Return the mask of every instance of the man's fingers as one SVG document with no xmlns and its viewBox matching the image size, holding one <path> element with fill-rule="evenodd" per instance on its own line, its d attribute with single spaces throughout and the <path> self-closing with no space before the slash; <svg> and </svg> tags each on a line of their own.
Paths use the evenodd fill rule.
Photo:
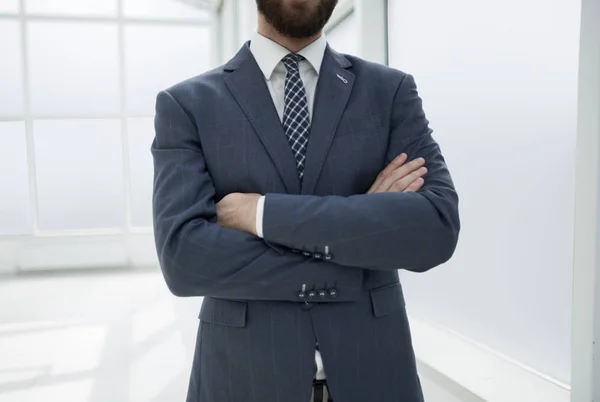
<svg viewBox="0 0 600 402">
<path fill-rule="evenodd" d="M 417 179 L 423 176 L 427 173 L 427 168 L 422 167 L 408 175 L 403 177 L 395 182 L 391 184 L 389 191 L 405 191 L 405 189 Z"/>
<path fill-rule="evenodd" d="M 422 187 L 424 183 L 424 179 L 420 177 L 410 184 L 404 191 L 405 192 L 416 192 Z"/>
<path fill-rule="evenodd" d="M 401 153 L 388 164 L 385 169 L 380 172 L 375 181 L 372 185 L 367 194 L 378 192 L 383 192 L 379 188 L 385 179 L 391 175 L 397 169 L 405 163 L 408 157 L 406 153 Z"/>
<path fill-rule="evenodd" d="M 425 164 L 425 162 L 424 158 L 417 158 L 398 169 L 398 170 L 403 169 L 404 173 L 401 177 L 403 177 L 414 171 L 418 169 Z"/>
<path fill-rule="evenodd" d="M 422 183 L 417 187 L 411 187 L 416 180 L 427 173 L 427 169 L 423 166 L 425 162 L 424 158 L 418 158 L 406 163 L 408 157 L 406 153 L 402 153 L 391 162 L 377 177 L 367 194 L 394 191 L 405 191 L 410 187 L 411 191 L 416 191 L 424 184 Z"/>
<path fill-rule="evenodd" d="M 401 166 L 405 163 L 408 157 L 406 153 L 402 153 L 395 158 L 394 158 L 382 172 L 385 175 L 392 172 Z"/>
<path fill-rule="evenodd" d="M 419 174 L 412 179 L 407 181 L 403 179 L 419 169 L 421 169 L 425 162 L 424 158 L 418 158 L 405 164 L 398 168 L 390 175 L 386 177 L 379 187 L 381 191 L 389 191 L 392 186 L 395 183 L 401 180 L 404 184 L 406 186 L 413 181 L 418 177 L 426 173 L 426 171 Z M 398 191 L 397 187 L 395 190 Z M 400 191 L 404 189 L 402 188 Z"/>
<path fill-rule="evenodd" d="M 388 177 L 405 163 L 408 157 L 406 153 L 402 153 L 398 156 L 388 164 L 385 169 L 381 171 L 377 178 L 376 183 L 378 180 L 383 181 L 387 177 Z"/>
</svg>

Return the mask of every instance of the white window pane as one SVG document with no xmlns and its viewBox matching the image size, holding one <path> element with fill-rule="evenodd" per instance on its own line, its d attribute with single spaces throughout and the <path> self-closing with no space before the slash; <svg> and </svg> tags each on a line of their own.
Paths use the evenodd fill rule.
<svg viewBox="0 0 600 402">
<path fill-rule="evenodd" d="M 20 24 L 15 21 L 0 21 L 0 56 L 2 60 L 0 63 L 0 116 L 20 116 L 23 112 L 22 62 Z"/>
<path fill-rule="evenodd" d="M 80 23 L 32 22 L 29 25 L 29 53 L 32 105 L 33 113 L 69 115 L 75 114 L 95 115 L 113 113 L 118 113 L 120 109 L 117 29 L 116 25 Z"/>
<path fill-rule="evenodd" d="M 39 227 L 42 230 L 86 229 L 118 227 L 123 226 L 124 218 L 121 131 L 120 120 L 43 120 L 34 122 L 35 151 L 38 192 Z"/>
<path fill-rule="evenodd" d="M 333 49 L 340 53 L 355 55 L 357 55 L 358 49 L 358 41 L 355 17 L 354 13 L 352 13 L 329 31 L 326 35 L 328 42 Z"/>
<path fill-rule="evenodd" d="M 133 118 L 128 120 L 129 157 L 130 175 L 131 197 L 131 212 L 132 226 L 152 226 L 152 212 L 151 208 L 153 179 L 153 162 L 150 147 L 154 137 L 154 131 L 153 118 Z"/>
<path fill-rule="evenodd" d="M 0 0 L 0 12 L 13 13 L 18 13 L 19 9 L 19 0 Z"/>
<path fill-rule="evenodd" d="M 183 0 L 124 0 L 124 13 L 126 17 L 169 19 L 209 19 L 211 14 L 207 11 L 186 5 Z"/>
<path fill-rule="evenodd" d="M 25 122 L 0 122 L 0 166 L 0 207 L 0 235 L 16 235 L 31 233 L 29 211 L 29 186 L 25 129 Z"/>
<path fill-rule="evenodd" d="M 117 0 L 25 0 L 26 12 L 40 14 L 50 14 L 93 15 L 117 15 Z"/>
<path fill-rule="evenodd" d="M 127 109 L 130 114 L 141 114 L 150 116 L 154 114 L 154 105 L 157 92 L 185 79 L 199 74 L 207 70 L 210 66 L 211 48 L 210 31 L 208 27 L 145 26 L 126 26 L 125 35 L 126 73 L 127 97 Z"/>
</svg>

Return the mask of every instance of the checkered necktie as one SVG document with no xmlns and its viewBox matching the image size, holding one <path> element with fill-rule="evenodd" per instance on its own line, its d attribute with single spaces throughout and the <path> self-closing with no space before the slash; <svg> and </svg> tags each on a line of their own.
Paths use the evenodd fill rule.
<svg viewBox="0 0 600 402">
<path fill-rule="evenodd" d="M 310 124 L 308 105 L 306 93 L 299 71 L 299 62 L 304 59 L 301 55 L 289 54 L 282 59 L 287 71 L 285 80 L 283 124 L 283 127 L 296 159 L 300 182 L 302 184 L 305 161 L 305 157 L 309 138 Z"/>
</svg>

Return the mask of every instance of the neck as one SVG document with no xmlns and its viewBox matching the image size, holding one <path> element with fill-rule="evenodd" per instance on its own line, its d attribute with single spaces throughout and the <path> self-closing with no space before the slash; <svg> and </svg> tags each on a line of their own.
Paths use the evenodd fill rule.
<svg viewBox="0 0 600 402">
<path fill-rule="evenodd" d="M 257 32 L 261 35 L 275 42 L 284 47 L 294 54 L 298 52 L 316 40 L 322 35 L 322 30 L 313 36 L 308 38 L 293 38 L 282 35 L 271 25 L 264 18 L 259 12 L 258 17 L 258 27 Z"/>
</svg>

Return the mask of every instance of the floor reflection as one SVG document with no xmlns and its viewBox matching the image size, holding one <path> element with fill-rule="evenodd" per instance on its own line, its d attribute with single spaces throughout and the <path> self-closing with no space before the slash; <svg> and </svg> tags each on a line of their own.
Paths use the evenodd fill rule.
<svg viewBox="0 0 600 402">
<path fill-rule="evenodd" d="M 193 355 L 198 313 L 201 302 L 199 298 L 177 299 L 169 293 L 158 271 L 69 274 L 0 278 L 0 402 L 36 402 L 42 400 L 68 402 L 126 402 L 173 401 L 184 400 Z"/>
</svg>

